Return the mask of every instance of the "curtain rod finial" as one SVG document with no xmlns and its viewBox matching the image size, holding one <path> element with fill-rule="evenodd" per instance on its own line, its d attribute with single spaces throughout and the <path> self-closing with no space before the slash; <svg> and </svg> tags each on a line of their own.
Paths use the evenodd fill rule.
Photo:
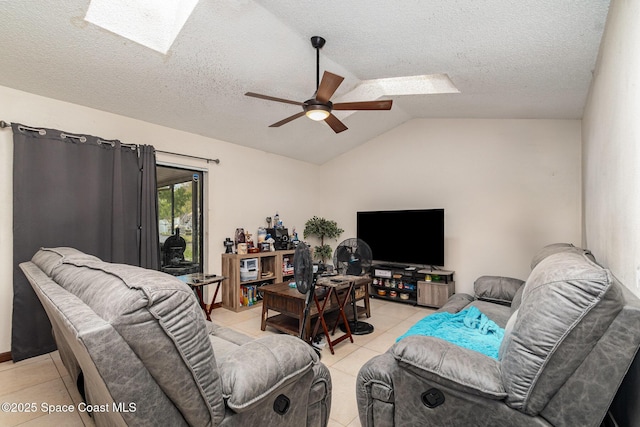
<svg viewBox="0 0 640 427">
<path fill-rule="evenodd" d="M 6 122 L 2 120 L 0 120 L 0 128 L 6 128 L 11 127 L 11 124 Z"/>
</svg>

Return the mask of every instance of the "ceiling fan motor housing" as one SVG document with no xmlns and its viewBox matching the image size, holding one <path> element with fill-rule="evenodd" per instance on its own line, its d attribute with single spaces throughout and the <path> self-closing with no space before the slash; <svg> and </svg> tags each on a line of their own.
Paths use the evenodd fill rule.
<svg viewBox="0 0 640 427">
<path fill-rule="evenodd" d="M 325 45 L 326 41 L 323 37 L 319 36 L 312 36 L 311 39 L 311 43 L 313 47 L 313 48 L 318 49 L 322 48 Z"/>
<path fill-rule="evenodd" d="M 327 103 L 323 103 L 315 99 L 310 99 L 304 102 L 303 109 L 307 116 L 314 120 L 322 120 L 328 116 L 332 112 L 333 105 L 329 100 Z M 321 111 L 325 112 L 324 114 L 320 114 L 317 119 L 314 116 L 313 112 L 319 112 Z"/>
</svg>

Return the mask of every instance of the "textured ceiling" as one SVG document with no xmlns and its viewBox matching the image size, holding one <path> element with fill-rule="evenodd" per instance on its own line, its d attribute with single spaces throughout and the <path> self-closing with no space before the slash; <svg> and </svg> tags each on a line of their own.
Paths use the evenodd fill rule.
<svg viewBox="0 0 640 427">
<path fill-rule="evenodd" d="M 166 56 L 84 21 L 89 0 L 4 0 L 0 1 L 2 53 L 0 60 L 0 85 L 6 86 L 318 164 L 323 163 L 412 118 L 429 117 L 472 118 L 581 118 L 608 10 L 609 1 L 542 0 L 442 1 L 325 0 L 321 2 L 294 0 L 200 0 Z M 351 101 L 358 91 L 350 93 L 362 81 L 381 78 L 446 73 L 461 92 L 457 94 L 391 96 L 394 101 L 392 111 L 335 113 L 350 129 L 337 135 L 325 124 L 301 118 L 279 128 L 267 128 L 271 124 L 300 111 L 298 107 L 243 96 L 248 91 L 302 101 L 312 96 L 315 89 L 315 52 L 308 39 L 315 34 L 328 39 L 321 53 L 321 69 L 346 77 L 332 100 Z"/>
</svg>

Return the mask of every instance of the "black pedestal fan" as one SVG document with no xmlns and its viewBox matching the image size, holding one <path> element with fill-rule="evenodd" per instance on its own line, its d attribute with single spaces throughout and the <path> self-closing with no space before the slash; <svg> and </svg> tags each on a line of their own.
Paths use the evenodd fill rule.
<svg viewBox="0 0 640 427">
<path fill-rule="evenodd" d="M 314 268 L 311 253 L 308 246 L 301 241 L 296 247 L 294 254 L 294 280 L 298 291 L 306 296 L 300 335 L 301 340 L 305 340 L 304 336 L 306 324 L 308 320 L 310 308 L 314 296 L 317 276 L 314 272 Z M 312 346 L 319 355 L 319 350 Z"/>
<path fill-rule="evenodd" d="M 355 238 L 350 238 L 340 243 L 334 253 L 333 263 L 337 271 L 341 274 L 360 276 L 366 274 L 372 263 L 372 251 L 368 244 L 361 239 Z M 348 321 L 350 330 L 353 335 L 364 335 L 374 332 L 374 326 L 366 322 L 358 321 L 355 291 L 354 287 L 351 294 L 351 300 L 353 315 L 353 321 Z M 341 325 L 341 330 L 346 331 L 346 327 Z"/>
</svg>

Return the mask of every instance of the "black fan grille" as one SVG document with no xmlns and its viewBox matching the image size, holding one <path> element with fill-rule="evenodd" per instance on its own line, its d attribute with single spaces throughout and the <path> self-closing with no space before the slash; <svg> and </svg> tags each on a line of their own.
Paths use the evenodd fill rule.
<svg viewBox="0 0 640 427">
<path fill-rule="evenodd" d="M 368 272 L 368 270 L 372 263 L 372 253 L 371 249 L 367 243 L 361 239 L 353 238 L 345 240 L 339 244 L 334 253 L 334 265 L 340 274 L 357 275 L 362 275 Z"/>
<path fill-rule="evenodd" d="M 294 281 L 299 292 L 306 294 L 312 286 L 313 278 L 313 266 L 310 249 L 305 243 L 300 242 L 296 248 L 294 255 Z"/>
</svg>

